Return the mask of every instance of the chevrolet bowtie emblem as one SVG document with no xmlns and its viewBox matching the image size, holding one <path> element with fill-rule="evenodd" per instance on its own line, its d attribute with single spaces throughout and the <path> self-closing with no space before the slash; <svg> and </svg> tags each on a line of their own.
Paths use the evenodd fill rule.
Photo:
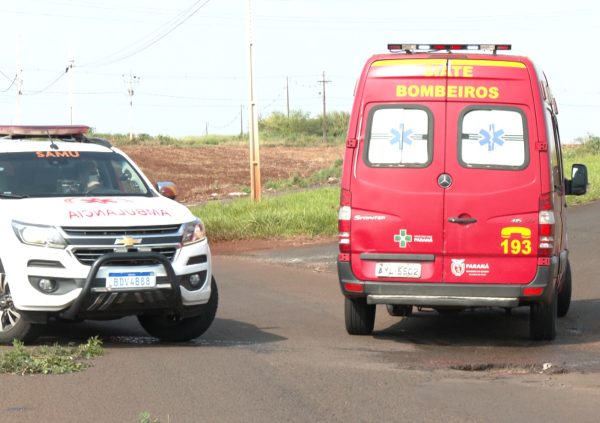
<svg viewBox="0 0 600 423">
<path fill-rule="evenodd" d="M 121 245 L 126 247 L 130 247 L 141 243 L 143 239 L 139 239 L 128 237 L 122 237 L 124 238 L 117 239 L 115 240 L 114 245 Z"/>
</svg>

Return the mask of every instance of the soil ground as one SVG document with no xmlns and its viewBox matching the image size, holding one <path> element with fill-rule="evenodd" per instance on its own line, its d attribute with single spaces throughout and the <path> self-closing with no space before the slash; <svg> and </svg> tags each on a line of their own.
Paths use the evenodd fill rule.
<svg viewBox="0 0 600 423">
<path fill-rule="evenodd" d="M 124 146 L 120 148 L 136 162 L 153 182 L 162 181 L 173 181 L 177 186 L 178 200 L 185 204 L 196 204 L 210 200 L 230 198 L 239 195 L 250 187 L 250 166 L 248 145 L 221 145 L 212 146 L 184 147 L 145 145 Z M 306 177 L 321 169 L 329 168 L 339 159 L 343 157 L 343 144 L 334 146 L 312 147 L 260 146 L 261 184 L 265 193 L 266 182 L 287 179 L 295 176 Z"/>
</svg>

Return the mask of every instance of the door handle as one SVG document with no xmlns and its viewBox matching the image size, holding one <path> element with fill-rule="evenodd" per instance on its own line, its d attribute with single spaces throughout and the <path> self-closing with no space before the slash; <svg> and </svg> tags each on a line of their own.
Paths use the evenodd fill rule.
<svg viewBox="0 0 600 423">
<path fill-rule="evenodd" d="M 477 219 L 473 218 L 467 218 L 455 217 L 451 217 L 447 220 L 451 223 L 464 224 L 474 223 L 477 222 Z"/>
</svg>

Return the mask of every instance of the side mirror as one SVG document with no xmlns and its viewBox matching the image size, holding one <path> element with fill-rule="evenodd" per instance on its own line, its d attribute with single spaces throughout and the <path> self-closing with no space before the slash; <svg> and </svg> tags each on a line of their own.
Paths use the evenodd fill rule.
<svg viewBox="0 0 600 423">
<path fill-rule="evenodd" d="M 166 182 L 157 182 L 156 187 L 159 193 L 164 196 L 168 198 L 173 200 L 175 199 L 177 195 L 177 191 L 176 186 L 173 182 L 169 182 L 165 181 Z"/>
<path fill-rule="evenodd" d="M 587 167 L 582 164 L 572 164 L 572 173 L 571 180 L 567 182 L 567 195 L 582 195 L 586 193 L 588 184 L 588 178 Z"/>
</svg>

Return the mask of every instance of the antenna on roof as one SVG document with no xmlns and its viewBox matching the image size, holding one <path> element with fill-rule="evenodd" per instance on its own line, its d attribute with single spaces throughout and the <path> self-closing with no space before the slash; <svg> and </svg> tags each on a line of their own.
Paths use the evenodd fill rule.
<svg viewBox="0 0 600 423">
<path fill-rule="evenodd" d="M 59 147 L 54 143 L 53 139 L 50 134 L 49 130 L 45 132 L 47 133 L 47 134 L 51 144 L 51 148 L 55 150 L 57 150 Z"/>
</svg>

